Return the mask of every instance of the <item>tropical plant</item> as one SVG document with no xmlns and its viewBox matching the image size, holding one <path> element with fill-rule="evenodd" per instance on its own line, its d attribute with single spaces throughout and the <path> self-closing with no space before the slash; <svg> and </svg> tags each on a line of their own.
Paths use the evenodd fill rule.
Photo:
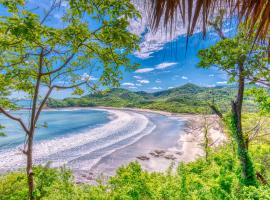
<svg viewBox="0 0 270 200">
<path fill-rule="evenodd" d="M 72 0 L 62 17 L 62 22 L 63 26 L 59 27 L 51 25 L 48 21 L 52 18 L 54 11 L 61 6 L 61 1 L 54 1 L 43 17 L 30 11 L 23 1 L 19 1 L 19 5 L 17 1 L 1 1 L 2 5 L 6 7 L 6 13 L 1 16 L 0 21 L 0 52 L 1 56 L 0 61 L 0 82 L 5 84 L 0 86 L 0 113 L 4 115 L 11 120 L 17 121 L 23 129 L 26 135 L 26 140 L 23 152 L 27 158 L 27 165 L 26 169 L 27 173 L 29 189 L 29 199 L 35 199 L 33 164 L 33 141 L 39 117 L 48 100 L 53 90 L 72 89 L 74 95 L 81 95 L 87 89 L 94 90 L 99 85 L 114 86 L 118 86 L 121 78 L 121 72 L 120 67 L 124 66 L 128 69 L 134 69 L 137 65 L 131 64 L 127 56 L 137 48 L 138 37 L 130 33 L 127 29 L 129 19 L 135 17 L 140 17 L 132 4 L 127 0 L 110 0 L 102 1 L 98 0 L 90 1 L 78 1 Z M 32 101 L 29 124 L 17 117 L 11 112 L 7 110 L 16 107 L 9 99 L 9 94 L 15 91 L 24 92 Z M 101 76 L 93 78 L 92 71 L 97 70 Z M 92 23 L 97 23 L 96 27 L 91 27 Z M 40 91 L 45 89 L 45 93 Z"/>
<path fill-rule="evenodd" d="M 226 12 L 227 16 L 231 17 L 237 15 L 240 23 L 244 19 L 246 27 L 249 29 L 246 36 L 250 35 L 255 30 L 256 33 L 254 39 L 269 39 L 266 37 L 270 24 L 270 18 L 269 14 L 270 6 L 270 1 L 268 0 L 261 1 L 245 0 L 179 0 L 170 1 L 164 0 L 154 0 L 150 2 L 152 15 L 151 16 L 152 25 L 155 29 L 159 26 L 162 20 L 160 19 L 164 19 L 164 25 L 170 28 L 171 31 L 173 31 L 174 23 L 178 18 L 182 19 L 183 24 L 187 23 L 187 34 L 190 35 L 194 32 L 196 25 L 200 22 L 202 22 L 202 29 L 205 36 L 207 31 L 207 27 L 208 23 L 215 14 L 217 10 L 224 9 Z M 257 26 L 256 31 L 255 28 L 256 24 Z"/>
<path fill-rule="evenodd" d="M 243 132 L 242 127 L 242 108 L 244 96 L 245 83 L 248 79 L 255 83 L 265 77 L 259 75 L 258 71 L 267 69 L 269 71 L 266 58 L 265 51 L 263 51 L 264 47 L 257 44 L 253 44 L 252 39 L 247 37 L 246 34 L 245 29 L 240 27 L 238 34 L 233 38 L 227 38 L 222 34 L 218 34 L 223 36 L 221 41 L 209 48 L 199 52 L 200 61 L 199 66 L 202 67 L 216 66 L 221 70 L 226 72 L 230 77 L 230 81 L 236 81 L 238 84 L 238 90 L 236 99 L 232 103 L 231 115 L 227 123 L 231 130 L 233 138 L 234 137 L 238 147 L 238 154 L 241 161 L 243 176 L 247 184 L 255 184 L 255 174 L 252 162 L 248 154 L 248 139 Z M 217 30 L 217 25 L 213 27 Z"/>
</svg>

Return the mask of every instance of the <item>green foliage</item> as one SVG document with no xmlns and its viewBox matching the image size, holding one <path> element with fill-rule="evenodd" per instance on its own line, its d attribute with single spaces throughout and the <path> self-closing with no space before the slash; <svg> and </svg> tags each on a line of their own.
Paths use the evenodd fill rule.
<svg viewBox="0 0 270 200">
<path fill-rule="evenodd" d="M 181 113 L 204 113 L 209 112 L 208 103 L 212 103 L 214 101 L 221 110 L 221 111 L 226 112 L 229 108 L 231 99 L 233 98 L 236 92 L 235 88 L 231 86 L 223 87 L 217 87 L 213 88 L 201 87 L 191 84 L 187 84 L 180 87 L 168 90 L 153 93 L 139 92 L 133 92 L 123 89 L 118 88 L 116 89 L 111 89 L 110 91 L 91 94 L 80 98 L 67 98 L 63 100 L 50 99 L 48 105 L 51 107 L 69 107 L 78 106 L 82 107 L 93 106 L 103 106 L 124 107 L 147 108 L 145 109 L 161 110 L 170 112 Z M 252 111 L 256 110 L 255 104 L 246 97 L 245 106 L 245 110 Z"/>
<path fill-rule="evenodd" d="M 199 51 L 198 56 L 200 59 L 198 66 L 203 68 L 216 67 L 221 70 L 226 72 L 230 78 L 229 82 L 235 82 L 239 75 L 238 70 L 239 64 L 244 65 L 244 70 L 243 74 L 245 79 L 249 80 L 251 84 L 258 83 L 266 83 L 270 81 L 269 68 L 268 62 L 267 47 L 260 43 L 258 44 L 253 42 L 255 36 L 248 34 L 244 27 L 245 26 L 239 26 L 238 32 L 236 36 L 232 38 L 227 38 L 222 40 L 218 42 L 214 45 L 209 48 L 205 49 Z"/>
<path fill-rule="evenodd" d="M 267 114 L 265 113 L 270 113 L 270 100 L 269 89 L 261 88 L 253 88 L 247 91 L 247 95 L 248 95 L 254 98 L 255 102 L 258 103 L 259 107 L 261 112 Z"/>
<path fill-rule="evenodd" d="M 246 147 L 246 142 L 247 138 L 245 137 L 243 133 L 239 133 L 237 130 L 236 115 L 230 114 L 232 115 L 227 116 L 226 123 L 232 138 L 234 138 L 235 141 L 237 145 L 237 150 L 238 156 L 241 162 L 242 167 L 243 166 L 241 171 L 246 174 L 244 178 L 240 176 L 240 180 L 246 185 L 255 186 L 257 185 L 257 181 L 256 181 L 254 168 L 252 160 Z M 246 170 L 246 172 L 243 172 L 243 170 Z"/>
<path fill-rule="evenodd" d="M 95 88 L 97 85 L 118 86 L 121 78 L 121 72 L 120 67 L 124 67 L 128 70 L 134 69 L 138 66 L 130 62 L 128 55 L 138 48 L 138 44 L 139 38 L 127 30 L 129 18 L 140 17 L 138 13 L 130 1 L 124 0 L 117 1 L 113 0 L 99 1 L 101 0 L 89 1 L 70 1 L 70 8 L 66 8 L 62 21 L 64 26 L 60 28 L 47 25 L 46 20 L 28 10 L 27 6 L 17 9 L 13 8 L 25 2 L 15 1 L 1 1 L 0 3 L 9 8 L 8 15 L 0 16 L 0 51 L 1 55 L 0 62 L 0 107 L 8 107 L 10 103 L 6 97 L 13 91 L 22 91 L 32 96 L 35 90 L 35 85 L 40 76 L 40 84 L 46 87 L 56 89 L 73 89 L 75 95 L 82 95 L 86 89 L 83 87 L 83 82 L 87 83 L 87 89 Z M 99 71 L 100 77 L 94 82 L 92 76 L 81 77 L 81 74 L 86 72 L 90 73 L 93 71 Z M 90 20 L 100 24 L 96 29 L 91 28 Z M 55 8 L 49 11 L 53 13 Z"/>
<path fill-rule="evenodd" d="M 139 200 L 143 199 L 148 200 L 153 200 L 166 199 L 170 200 L 187 199 L 197 199 L 208 200 L 225 199 L 229 200 L 233 199 L 237 200 L 256 199 L 262 200 L 269 199 L 270 186 L 261 184 L 257 187 L 251 186 L 244 186 L 238 179 L 241 173 L 238 160 L 236 159 L 230 146 L 228 145 L 211 152 L 207 163 L 203 157 L 194 162 L 186 164 L 180 163 L 176 172 L 170 170 L 163 173 L 151 173 L 143 170 L 137 162 L 131 163 L 118 169 L 116 175 L 111 178 L 107 183 L 101 183 L 97 185 L 93 185 L 75 184 L 70 172 L 64 168 L 60 169 L 53 169 L 46 167 L 37 167 L 34 169 L 36 186 L 35 195 L 38 199 L 47 200 L 56 199 L 89 200 L 109 200 L 113 199 L 118 200 Z M 25 174 L 18 172 L 14 172 L 0 177 L 0 199 L 6 200 L 27 199 L 28 192 L 27 187 L 27 180 Z M 263 168 L 268 172 L 264 174 L 265 179 L 270 181 L 270 173 L 267 163 L 263 162 L 263 157 L 269 155 L 269 148 L 265 145 L 255 145 L 250 149 L 252 157 L 255 162 L 255 168 L 259 171 Z"/>
<path fill-rule="evenodd" d="M 0 124 L 0 133 L 0 137 L 3 137 L 7 135 L 3 132 L 1 132 L 1 129 L 2 131 L 5 127 Z"/>
</svg>

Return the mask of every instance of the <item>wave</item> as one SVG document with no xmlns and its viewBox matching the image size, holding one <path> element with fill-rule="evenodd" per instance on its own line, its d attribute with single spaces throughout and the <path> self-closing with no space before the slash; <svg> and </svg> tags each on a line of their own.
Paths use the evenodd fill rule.
<svg viewBox="0 0 270 200">
<path fill-rule="evenodd" d="M 79 168 L 83 166 L 86 168 L 90 168 L 95 164 L 103 157 L 111 152 L 128 145 L 136 141 L 145 135 L 151 133 L 154 127 L 154 124 L 150 122 L 148 118 L 142 114 L 134 112 L 127 111 L 100 109 L 95 109 L 109 112 L 110 114 L 114 116 L 112 120 L 105 125 L 83 132 L 56 139 L 39 142 L 35 144 L 33 150 L 34 154 L 33 156 L 35 164 L 44 164 L 49 161 L 52 161 L 53 166 L 59 166 L 65 164 L 74 168 Z M 18 148 L 3 152 L 0 154 L 0 170 L 3 171 L 12 170 L 25 167 L 26 158 Z M 88 163 L 82 164 L 87 160 Z M 93 160 L 92 161 L 90 165 L 89 160 Z M 86 157 L 87 159 L 82 159 Z"/>
</svg>

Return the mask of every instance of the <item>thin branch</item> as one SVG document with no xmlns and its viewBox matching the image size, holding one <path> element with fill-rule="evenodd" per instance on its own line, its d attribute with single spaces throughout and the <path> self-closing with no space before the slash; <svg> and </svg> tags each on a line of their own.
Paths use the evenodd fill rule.
<svg viewBox="0 0 270 200">
<path fill-rule="evenodd" d="M 33 101 L 31 113 L 30 131 L 30 133 L 29 137 L 33 137 L 35 126 L 36 111 L 36 107 L 38 99 L 39 92 L 41 79 L 41 75 L 43 63 L 43 56 L 44 50 L 42 47 L 41 50 L 39 61 L 39 66 L 37 78 L 35 89 L 34 95 L 33 97 Z"/>
<path fill-rule="evenodd" d="M 50 87 L 48 91 L 47 92 L 47 93 L 44 98 L 39 107 L 37 112 L 35 116 L 35 121 L 34 119 L 35 125 L 37 123 L 38 119 L 43 107 L 48 99 L 51 93 L 54 88 L 52 87 Z"/>
<path fill-rule="evenodd" d="M 50 75 L 55 73 L 59 71 L 65 67 L 66 67 L 67 64 L 72 60 L 75 55 L 75 53 L 71 53 L 73 54 L 69 56 L 63 64 L 63 65 L 56 69 L 48 72 L 42 73 L 41 72 L 41 76 Z"/>
<path fill-rule="evenodd" d="M 17 118 L 13 116 L 6 111 L 4 109 L 0 107 L 0 113 L 4 114 L 5 116 L 13 120 L 18 122 L 22 127 L 27 134 L 28 136 L 29 132 L 29 131 L 23 122 L 20 118 Z"/>
<path fill-rule="evenodd" d="M 56 85 L 52 86 L 53 88 L 60 89 L 69 89 L 81 86 L 82 85 L 87 83 L 87 81 L 86 81 L 76 84 L 68 86 L 62 86 Z"/>
</svg>

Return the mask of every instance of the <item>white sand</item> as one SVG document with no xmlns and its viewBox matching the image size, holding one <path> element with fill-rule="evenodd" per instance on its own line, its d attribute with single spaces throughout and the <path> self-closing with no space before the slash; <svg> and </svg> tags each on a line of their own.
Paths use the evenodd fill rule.
<svg viewBox="0 0 270 200">
<path fill-rule="evenodd" d="M 149 154 L 152 152 L 142 156 L 145 156 L 149 158 L 148 160 L 136 159 L 142 165 L 143 169 L 149 171 L 162 172 L 166 171 L 169 167 L 173 167 L 173 170 L 177 166 L 179 162 L 191 162 L 205 155 L 203 148 L 204 136 L 204 126 L 208 125 L 209 132 L 208 137 L 210 141 L 209 144 L 210 147 L 215 147 L 222 144 L 227 140 L 226 136 L 223 132 L 223 129 L 217 116 L 209 115 L 205 115 L 183 114 L 179 114 L 171 113 L 163 111 L 155 111 L 146 109 L 122 108 L 116 109 L 119 110 L 128 110 L 138 112 L 150 112 L 170 116 L 176 117 L 182 120 L 186 121 L 185 130 L 183 135 L 183 130 L 179 130 L 180 137 L 177 146 L 172 146 L 172 148 L 166 149 L 161 149 L 166 152 L 164 155 L 156 157 Z M 115 110 L 116 108 L 106 107 L 98 107 L 101 108 L 111 109 Z M 173 157 L 172 160 L 164 157 L 169 155 Z"/>
</svg>

